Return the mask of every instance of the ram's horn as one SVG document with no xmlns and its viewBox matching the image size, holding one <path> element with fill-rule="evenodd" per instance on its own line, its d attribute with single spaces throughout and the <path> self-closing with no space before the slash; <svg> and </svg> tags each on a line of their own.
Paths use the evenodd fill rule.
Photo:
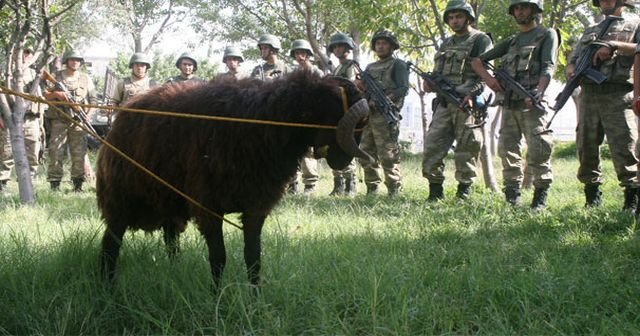
<svg viewBox="0 0 640 336">
<path fill-rule="evenodd" d="M 337 141 L 338 145 L 348 154 L 352 156 L 366 161 L 373 162 L 374 160 L 370 155 L 361 149 L 355 139 L 355 129 L 358 123 L 364 120 L 368 117 L 369 111 L 368 102 L 364 99 L 362 99 L 350 107 L 338 124 L 336 131 Z"/>
</svg>

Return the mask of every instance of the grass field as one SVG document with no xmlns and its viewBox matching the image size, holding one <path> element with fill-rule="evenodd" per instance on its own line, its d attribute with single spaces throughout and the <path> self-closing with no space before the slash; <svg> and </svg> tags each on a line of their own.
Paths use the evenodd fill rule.
<svg viewBox="0 0 640 336">
<path fill-rule="evenodd" d="M 167 259 L 160 235 L 131 232 L 125 236 L 116 288 L 110 292 L 97 276 L 97 258 L 102 228 L 93 188 L 81 194 L 70 193 L 71 184 L 64 184 L 62 193 L 51 193 L 43 177 L 36 179 L 37 206 L 19 207 L 15 182 L 10 187 L 11 194 L 0 197 L 0 334 L 141 334 L 296 335 L 570 334 L 638 334 L 640 330 L 640 246 L 634 217 L 620 211 L 623 194 L 615 179 L 610 160 L 602 163 L 607 174 L 602 208 L 583 210 L 582 186 L 574 179 L 577 166 L 571 146 L 558 146 L 554 160 L 555 181 L 551 189 L 548 209 L 537 215 L 527 211 L 532 191 L 524 191 L 522 208 L 506 207 L 501 194 L 492 194 L 479 183 L 475 184 L 471 199 L 463 203 L 456 200 L 451 161 L 447 162 L 446 200 L 426 205 L 426 181 L 421 176 L 420 157 L 407 157 L 403 163 L 404 189 L 399 198 L 367 197 L 361 194 L 354 199 L 327 197 L 332 183 L 329 170 L 323 169 L 319 192 L 314 198 L 286 197 L 268 219 L 263 236 L 263 286 L 256 295 L 248 285 L 242 257 L 242 232 L 228 225 L 225 229 L 228 259 L 221 290 L 212 292 L 205 244 L 192 225 L 182 240 L 183 252 L 173 264 Z"/>
</svg>

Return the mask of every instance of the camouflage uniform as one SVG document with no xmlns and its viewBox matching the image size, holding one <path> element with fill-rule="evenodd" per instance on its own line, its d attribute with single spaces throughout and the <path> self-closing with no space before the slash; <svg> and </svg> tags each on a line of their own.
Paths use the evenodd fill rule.
<svg viewBox="0 0 640 336">
<path fill-rule="evenodd" d="M 84 164 L 85 156 L 87 149 L 87 142 L 84 130 L 68 121 L 56 111 L 49 109 L 48 116 L 51 121 L 49 148 L 49 159 L 47 180 L 52 183 L 52 188 L 59 183 L 62 179 L 64 174 L 63 169 L 63 161 L 65 156 L 66 144 L 68 142 L 71 159 L 71 178 L 74 182 L 74 186 L 81 185 L 85 178 Z M 95 90 L 93 82 L 89 75 L 79 70 L 75 72 L 72 76 L 68 76 L 65 69 L 55 73 L 56 80 L 64 84 L 71 94 L 72 99 L 77 103 L 87 104 L 96 104 Z"/>
<path fill-rule="evenodd" d="M 400 159 L 400 148 L 398 140 L 399 130 L 399 123 L 393 126 L 389 126 L 382 114 L 377 108 L 369 96 L 370 113 L 368 122 L 363 131 L 360 148 L 375 158 L 375 162 L 361 162 L 364 172 L 364 177 L 367 188 L 367 193 L 375 193 L 383 179 L 379 170 L 381 165 L 385 178 L 384 182 L 390 195 L 396 194 L 401 186 Z M 369 72 L 397 107 L 401 109 L 408 90 L 408 69 L 405 63 L 392 55 L 368 65 L 365 71 Z M 375 41 L 379 38 L 390 38 L 381 36 L 383 34 L 392 34 L 387 31 L 380 31 L 375 34 L 371 44 L 374 50 Z M 393 44 L 395 49 L 400 48 L 394 38 Z"/>
<path fill-rule="evenodd" d="M 354 158 L 347 167 L 341 170 L 332 170 L 335 183 L 338 187 L 337 190 L 334 186 L 334 191 L 337 195 L 341 193 L 340 184 L 343 184 L 344 193 L 352 195 L 355 195 L 356 189 L 356 164 Z M 334 71 L 332 75 L 346 78 L 352 81 L 356 80 L 356 71 L 353 60 L 347 60 L 347 62 L 343 64 L 339 64 Z"/>
<path fill-rule="evenodd" d="M 444 160 L 454 141 L 456 142 L 455 153 L 455 164 L 456 168 L 455 177 L 458 182 L 458 197 L 466 198 L 469 192 L 469 188 L 476 176 L 476 165 L 483 142 L 483 129 L 479 127 L 469 127 L 475 122 L 473 117 L 439 97 L 433 115 L 432 120 L 425 137 L 425 150 L 422 165 L 423 176 L 429 180 L 431 193 L 428 200 L 434 200 L 442 198 L 442 185 L 444 181 Z M 491 39 L 484 33 L 469 27 L 470 32 L 462 36 L 456 34 L 445 39 L 435 56 L 435 67 L 434 72 L 441 74 L 452 84 L 456 86 L 456 90 L 461 98 L 465 96 L 476 96 L 482 92 L 484 87 L 479 77 L 470 66 L 471 57 L 476 57 L 492 47 Z M 474 17 L 471 12 L 466 15 L 472 23 Z M 448 12 L 452 10 L 448 7 L 444 14 L 446 21 Z M 473 10 L 462 7 L 453 10 Z M 461 5 L 454 2 L 449 2 L 454 4 Z"/>
<path fill-rule="evenodd" d="M 279 78 L 284 75 L 288 74 L 291 71 L 288 65 L 282 61 L 278 60 L 275 64 L 264 63 L 255 67 L 251 73 L 250 77 L 252 78 L 259 79 L 265 81 L 270 81 Z"/>
<path fill-rule="evenodd" d="M 23 127 L 26 152 L 32 178 L 36 174 L 39 161 L 39 156 L 42 144 L 43 114 L 45 109 L 45 105 L 39 103 L 26 101 L 29 106 L 25 114 Z M 0 129 L 0 159 L 0 190 L 5 185 L 10 178 L 12 168 L 14 167 L 14 163 L 9 129 Z M 31 86 L 37 75 L 34 69 L 26 67 L 23 73 L 23 77 L 25 85 L 24 92 L 28 94 L 31 90 Z"/>
<path fill-rule="evenodd" d="M 631 74 L 634 56 L 615 53 L 612 58 L 603 62 L 598 69 L 609 79 L 599 85 L 586 78 L 580 84 L 582 89 L 579 100 L 581 108 L 579 112 L 576 140 L 580 164 L 577 175 L 579 181 L 585 185 L 586 206 L 598 206 L 601 202 L 601 193 L 598 188 L 603 182 L 600 162 L 599 147 L 606 135 L 616 173 L 621 186 L 625 187 L 625 209 L 635 210 L 639 184 L 637 173 L 638 158 L 636 151 L 636 144 L 638 137 L 637 119 L 631 107 L 633 99 L 633 82 Z M 612 23 L 602 40 L 635 43 L 640 42 L 640 19 L 634 14 L 623 14 L 624 20 Z M 586 29 L 568 63 L 575 65 L 583 49 L 590 44 L 602 28 L 600 23 Z"/>
<path fill-rule="evenodd" d="M 114 95 L 115 96 L 110 98 L 110 102 L 115 105 L 121 106 L 123 105 L 134 96 L 144 93 L 148 91 L 157 85 L 155 81 L 147 76 L 141 79 L 137 79 L 132 76 L 125 78 L 117 83 L 115 90 Z"/>
<path fill-rule="evenodd" d="M 514 93 L 507 91 L 505 95 L 498 148 L 503 167 L 503 179 L 507 201 L 513 204 L 518 204 L 520 193 L 519 189 L 523 180 L 523 161 L 521 155 L 523 134 L 528 147 L 526 162 L 535 178 L 534 183 L 536 190 L 532 204 L 532 209 L 543 207 L 546 200 L 547 191 L 553 179 L 551 163 L 551 156 L 553 144 L 553 138 L 551 132 L 545 132 L 548 117 L 545 112 L 534 108 L 528 109 L 523 98 Z M 538 25 L 532 30 L 519 33 L 506 39 L 479 57 L 482 61 L 489 61 L 501 57 L 503 66 L 509 73 L 514 78 L 529 91 L 534 91 L 542 77 L 551 78 L 555 66 L 558 43 L 556 32 Z M 523 1 L 512 0 L 512 3 L 527 2 Z M 512 13 L 513 4 L 509 10 Z"/>
</svg>

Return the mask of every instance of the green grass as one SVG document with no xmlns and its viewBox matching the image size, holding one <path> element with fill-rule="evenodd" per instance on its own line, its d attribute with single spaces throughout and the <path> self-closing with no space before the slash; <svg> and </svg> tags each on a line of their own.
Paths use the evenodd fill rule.
<svg viewBox="0 0 640 336">
<path fill-rule="evenodd" d="M 605 162 L 604 206 L 585 211 L 581 185 L 574 179 L 578 164 L 571 155 L 554 157 L 555 181 L 550 192 L 549 209 L 537 215 L 526 210 L 533 193 L 525 190 L 522 208 L 506 207 L 501 194 L 492 194 L 478 182 L 468 203 L 456 202 L 451 160 L 447 162 L 446 199 L 441 202 L 426 205 L 427 183 L 421 176 L 420 157 L 407 156 L 403 162 L 404 190 L 399 198 L 365 197 L 362 193 L 354 199 L 327 197 L 332 185 L 329 171 L 324 167 L 318 193 L 314 198 L 286 197 L 268 219 L 263 236 L 263 286 L 257 294 L 248 285 L 242 257 L 242 232 L 228 225 L 225 229 L 228 260 L 220 292 L 212 291 L 205 244 L 192 225 L 182 239 L 183 253 L 172 263 L 166 258 L 160 234 L 127 233 L 121 255 L 117 285 L 111 291 L 97 277 L 97 257 L 103 228 L 92 188 L 81 194 L 71 193 L 71 184 L 64 184 L 62 193 L 52 193 L 41 175 L 36 182 L 37 206 L 19 207 L 15 182 L 10 185 L 11 194 L 0 199 L 0 334 L 142 334 L 293 335 L 571 334 L 637 334 L 640 330 L 640 245 L 633 216 L 621 212 L 622 190 L 617 184 L 610 160 Z"/>
</svg>

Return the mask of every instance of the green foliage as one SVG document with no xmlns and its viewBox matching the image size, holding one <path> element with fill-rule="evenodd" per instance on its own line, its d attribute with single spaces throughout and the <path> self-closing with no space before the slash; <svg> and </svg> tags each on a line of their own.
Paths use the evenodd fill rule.
<svg viewBox="0 0 640 336">
<path fill-rule="evenodd" d="M 506 206 L 502 195 L 489 192 L 477 183 L 468 202 L 454 200 L 455 185 L 451 159 L 446 162 L 445 200 L 426 205 L 426 182 L 420 173 L 420 157 L 407 157 L 403 164 L 405 188 L 398 198 L 358 196 L 354 199 L 327 197 L 331 186 L 331 174 L 325 165 L 316 197 L 286 197 L 268 218 L 263 235 L 263 287 L 257 292 L 248 286 L 242 258 L 242 231 L 225 226 L 227 264 L 221 290 L 212 292 L 205 243 L 193 225 L 182 235 L 182 253 L 173 261 L 167 259 L 160 233 L 129 232 L 125 236 L 115 287 L 104 286 L 97 273 L 98 251 L 103 229 L 93 192 L 73 193 L 67 181 L 59 194 L 50 192 L 43 174 L 36 179 L 38 203 L 35 207 L 19 207 L 14 182 L 10 182 L 8 195 L 0 197 L 0 327 L 2 334 L 119 334 L 312 335 L 387 335 L 636 334 L 640 329 L 640 288 L 639 243 L 634 216 L 621 212 L 622 189 L 617 186 L 610 161 L 605 161 L 604 205 L 598 209 L 583 209 L 582 187 L 575 179 L 576 159 L 554 159 L 555 179 L 549 198 L 550 209 L 534 215 L 525 208 Z M 524 201 L 530 201 L 532 191 L 524 190 Z"/>
</svg>

